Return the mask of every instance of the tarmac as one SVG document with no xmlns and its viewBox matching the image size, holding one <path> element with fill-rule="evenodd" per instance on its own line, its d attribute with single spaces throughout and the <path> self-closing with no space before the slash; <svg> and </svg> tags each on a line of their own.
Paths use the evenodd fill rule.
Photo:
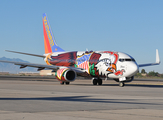
<svg viewBox="0 0 163 120">
<path fill-rule="evenodd" d="M 163 80 L 143 79 L 136 79 L 132 82 L 128 83 L 123 87 L 119 87 L 117 83 L 113 80 L 103 81 L 103 86 L 93 86 L 90 79 L 77 79 L 69 85 L 60 85 L 59 81 L 58 81 L 52 77 L 12 76 L 0 76 L 0 120 L 57 120 L 119 120 L 117 119 L 126 120 L 136 119 L 145 120 L 163 120 Z"/>
</svg>

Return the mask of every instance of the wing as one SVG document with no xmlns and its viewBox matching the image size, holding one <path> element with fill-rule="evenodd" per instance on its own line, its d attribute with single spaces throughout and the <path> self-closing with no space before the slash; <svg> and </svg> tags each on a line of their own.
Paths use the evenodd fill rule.
<svg viewBox="0 0 163 120">
<path fill-rule="evenodd" d="M 45 69 L 50 69 L 54 71 L 54 72 L 61 68 L 68 68 L 73 70 L 78 73 L 82 73 L 86 72 L 86 70 L 81 68 L 70 67 L 60 66 L 50 65 L 38 64 L 30 63 L 20 62 L 8 61 L 0 60 L 0 62 L 11 63 L 16 65 L 20 65 L 20 68 L 31 67 L 32 67 L 38 68 L 38 71 Z"/>
<path fill-rule="evenodd" d="M 21 62 L 7 61 L 0 60 L 0 62 L 11 63 L 16 65 L 20 65 L 20 68 L 31 67 L 39 68 L 38 69 L 38 71 L 45 69 L 50 69 L 54 71 L 54 72 L 61 68 L 68 68 L 73 70 L 77 73 L 84 73 L 87 71 L 85 69 L 73 67 L 67 67 L 63 66 L 49 65 L 41 64 L 29 63 Z M 5 50 L 5 51 L 10 52 L 22 54 L 27 55 L 39 57 L 45 58 L 47 56 L 41 55 L 28 53 L 13 51 L 9 50 Z"/>
<path fill-rule="evenodd" d="M 158 49 L 156 49 L 156 62 L 154 63 L 143 64 L 137 65 L 140 67 L 144 67 L 148 66 L 159 65 L 160 64 L 160 60 L 159 56 Z"/>
</svg>

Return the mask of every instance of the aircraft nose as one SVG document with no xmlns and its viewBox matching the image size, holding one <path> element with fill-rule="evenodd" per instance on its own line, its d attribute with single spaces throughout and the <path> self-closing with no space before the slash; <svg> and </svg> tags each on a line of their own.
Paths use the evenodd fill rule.
<svg viewBox="0 0 163 120">
<path fill-rule="evenodd" d="M 130 76 L 134 76 L 138 71 L 139 69 L 137 64 L 133 62 L 134 63 L 130 63 L 130 66 L 129 64 L 128 69 Z"/>
</svg>

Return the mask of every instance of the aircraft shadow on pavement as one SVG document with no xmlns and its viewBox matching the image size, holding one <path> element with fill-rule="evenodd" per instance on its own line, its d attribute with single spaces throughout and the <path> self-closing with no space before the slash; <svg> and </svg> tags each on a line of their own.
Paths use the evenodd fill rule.
<svg viewBox="0 0 163 120">
<path fill-rule="evenodd" d="M 147 84 L 143 85 L 142 83 L 142 85 L 136 84 L 126 84 L 125 86 L 138 87 L 143 87 L 156 88 L 163 88 L 163 85 L 158 85 L 152 84 L 154 85 L 150 84 L 152 85 Z"/>
<path fill-rule="evenodd" d="M 105 99 L 95 98 L 91 98 L 91 96 L 66 96 L 64 97 L 45 97 L 29 98 L 0 98 L 0 100 L 11 101 L 21 101 L 19 100 L 23 101 L 21 100 L 28 101 L 59 101 L 74 102 L 89 102 L 102 103 L 106 103 L 110 104 L 108 103 L 119 104 L 117 103 L 122 104 L 136 104 L 151 105 L 161 105 L 163 104 L 156 103 L 152 103 L 146 102 L 149 100 L 147 99 L 146 98 L 145 102 L 140 101 L 142 100 L 136 99 Z"/>
<path fill-rule="evenodd" d="M 133 83 L 129 84 L 130 83 L 126 84 L 125 85 L 124 87 L 128 87 L 126 86 L 132 87 L 143 87 L 156 88 L 163 88 L 163 85 L 158 85 L 152 84 L 154 85 L 150 84 L 131 84 Z M 103 84 L 103 86 L 118 86 L 118 84 Z"/>
<path fill-rule="evenodd" d="M 158 83 L 158 85 L 154 84 L 131 84 L 133 83 L 129 84 L 131 83 L 126 83 L 124 87 L 142 87 L 155 88 L 163 88 L 163 85 L 159 85 Z M 93 86 L 97 86 L 98 88 L 99 85 L 85 84 L 74 84 L 72 85 L 81 86 L 91 86 L 89 87 Z M 109 86 L 107 87 L 112 86 L 119 87 L 119 86 L 118 82 L 116 85 L 116 83 L 114 84 L 104 84 L 99 86 Z"/>
</svg>

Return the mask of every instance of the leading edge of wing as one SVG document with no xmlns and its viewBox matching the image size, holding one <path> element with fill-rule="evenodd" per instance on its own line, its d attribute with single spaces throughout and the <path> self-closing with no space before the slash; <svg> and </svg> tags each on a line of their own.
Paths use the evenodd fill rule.
<svg viewBox="0 0 163 120">
<path fill-rule="evenodd" d="M 160 64 L 160 60 L 159 56 L 158 49 L 156 49 L 156 62 L 154 63 L 143 64 L 137 65 L 140 67 L 144 67 L 148 66 L 159 65 Z"/>
<path fill-rule="evenodd" d="M 56 71 L 61 68 L 68 68 L 73 70 L 78 73 L 83 72 L 87 71 L 86 70 L 81 68 L 70 67 L 60 66 L 50 65 L 40 64 L 30 63 L 20 62 L 8 61 L 0 60 L 0 62 L 11 63 L 16 65 L 20 65 L 20 68 L 31 67 L 33 67 L 38 68 L 38 72 L 39 70 L 48 69 L 53 69 L 51 70 Z"/>
<path fill-rule="evenodd" d="M 9 50 L 5 50 L 5 51 L 15 53 L 28 55 L 33 56 L 45 58 L 46 56 L 35 54 L 27 53 L 14 51 Z"/>
<path fill-rule="evenodd" d="M 140 67 L 144 67 L 156 65 L 159 65 L 161 63 L 150 63 L 146 64 L 142 64 L 138 65 Z"/>
</svg>

